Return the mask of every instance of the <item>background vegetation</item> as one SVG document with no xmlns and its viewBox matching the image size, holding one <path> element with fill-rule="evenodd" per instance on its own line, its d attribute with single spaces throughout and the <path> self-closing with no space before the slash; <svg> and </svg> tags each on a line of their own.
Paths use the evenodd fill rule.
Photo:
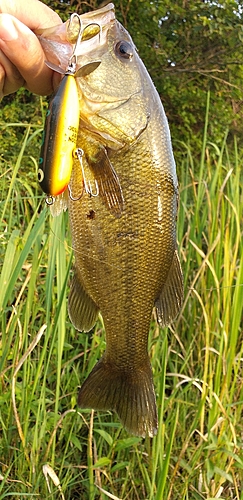
<svg viewBox="0 0 243 500">
<path fill-rule="evenodd" d="M 72 257 L 67 214 L 54 219 L 49 215 L 36 181 L 37 162 L 46 101 L 21 90 L 16 95 L 5 98 L 0 112 L 1 144 L 0 263 L 0 498 L 83 499 L 165 500 L 243 499 L 243 433 L 242 420 L 243 390 L 243 263 L 242 250 L 243 192 L 241 135 L 242 131 L 242 56 L 241 52 L 242 20 L 239 2 L 180 1 L 175 3 L 155 1 L 116 1 L 116 14 L 132 35 L 161 95 L 170 123 L 180 182 L 181 199 L 178 220 L 178 239 L 185 280 L 185 301 L 180 316 L 170 328 L 161 331 L 152 319 L 149 343 L 160 419 L 158 436 L 152 440 L 129 436 L 122 428 L 114 415 L 79 410 L 76 404 L 77 388 L 105 349 L 105 336 L 101 320 L 91 334 L 77 334 L 69 321 L 66 308 Z M 64 3 L 46 1 L 66 19 L 71 10 L 85 11 L 102 3 L 93 1 Z"/>
</svg>

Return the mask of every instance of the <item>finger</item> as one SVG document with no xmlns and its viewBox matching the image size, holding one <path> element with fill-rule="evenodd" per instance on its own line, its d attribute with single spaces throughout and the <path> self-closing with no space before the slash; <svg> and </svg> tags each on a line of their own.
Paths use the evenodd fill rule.
<svg viewBox="0 0 243 500">
<path fill-rule="evenodd" d="M 12 93 L 19 89 L 25 83 L 23 78 L 17 69 L 8 59 L 1 50 L 0 53 L 0 99 L 5 95 Z"/>
<path fill-rule="evenodd" d="M 11 65 L 15 66 L 25 82 L 26 88 L 31 91 L 40 95 L 47 95 L 53 91 L 53 85 L 57 83 L 60 79 L 60 75 L 55 75 L 45 64 L 45 55 L 41 46 L 37 38 L 31 30 L 25 25 L 15 18 L 8 14 L 0 14 L 0 49 L 11 64 L 7 64 L 4 88 L 4 92 L 8 92 L 12 87 L 14 78 L 17 76 L 17 72 L 14 73 Z M 54 76 L 55 82 L 52 81 Z"/>
<path fill-rule="evenodd" d="M 4 95 L 3 89 L 5 78 L 5 72 L 4 68 L 0 63 L 0 103 L 2 99 L 5 94 Z"/>
<path fill-rule="evenodd" d="M 58 14 L 51 9 L 45 4 L 38 0 L 28 0 L 28 5 L 25 0 L 0 0 L 0 13 L 6 13 L 10 14 L 18 19 L 32 30 L 51 27 L 62 23 L 62 21 Z"/>
</svg>

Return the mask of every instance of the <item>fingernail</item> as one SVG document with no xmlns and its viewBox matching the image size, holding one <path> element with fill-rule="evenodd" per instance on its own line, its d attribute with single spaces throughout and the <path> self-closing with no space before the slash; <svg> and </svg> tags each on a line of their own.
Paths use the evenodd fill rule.
<svg viewBox="0 0 243 500">
<path fill-rule="evenodd" d="M 1 17 L 0 22 L 0 39 L 7 42 L 15 40 L 18 38 L 18 31 L 17 31 L 13 21 L 12 16 L 5 14 L 4 13 Z"/>
</svg>

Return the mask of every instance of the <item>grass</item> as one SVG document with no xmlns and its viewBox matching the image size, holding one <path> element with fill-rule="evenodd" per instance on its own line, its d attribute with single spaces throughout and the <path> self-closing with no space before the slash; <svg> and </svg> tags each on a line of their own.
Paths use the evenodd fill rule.
<svg viewBox="0 0 243 500">
<path fill-rule="evenodd" d="M 41 127 L 37 124 L 22 124 L 22 140 L 16 155 L 3 154 L 0 175 L 1 204 L 0 289 L 0 498 L 61 499 L 182 500 L 243 499 L 243 446 L 242 423 L 243 391 L 243 270 L 242 233 L 243 207 L 242 152 L 235 141 L 235 151 L 227 151 L 227 136 L 219 148 L 208 134 L 206 122 L 201 159 L 195 161 L 187 145 L 179 145 L 184 151 L 184 159 L 178 170 L 180 181 L 180 208 L 178 218 L 178 239 L 185 280 L 185 300 L 180 316 L 172 326 L 161 331 L 152 317 L 149 343 L 159 412 L 159 433 L 154 439 L 141 439 L 127 434 L 113 414 L 79 410 L 76 403 L 77 388 L 105 349 L 105 334 L 100 320 L 91 334 L 77 333 L 69 321 L 66 301 L 73 257 L 66 213 L 53 219 L 46 208 L 30 169 L 35 173 L 38 154 L 28 153 L 36 148 Z M 14 124 L 13 131 L 21 124 Z"/>
</svg>

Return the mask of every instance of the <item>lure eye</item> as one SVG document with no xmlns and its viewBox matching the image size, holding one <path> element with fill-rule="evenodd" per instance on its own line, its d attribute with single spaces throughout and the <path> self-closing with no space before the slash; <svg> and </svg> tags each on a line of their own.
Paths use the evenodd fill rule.
<svg viewBox="0 0 243 500">
<path fill-rule="evenodd" d="M 133 56 L 133 49 L 132 45 L 128 42 L 123 40 L 118 42 L 115 47 L 115 52 L 118 57 L 124 59 L 129 59 L 131 60 Z"/>
<path fill-rule="evenodd" d="M 42 169 L 40 168 L 39 167 L 37 175 L 38 177 L 38 181 L 41 183 L 43 181 L 44 177 L 44 173 Z"/>
</svg>

